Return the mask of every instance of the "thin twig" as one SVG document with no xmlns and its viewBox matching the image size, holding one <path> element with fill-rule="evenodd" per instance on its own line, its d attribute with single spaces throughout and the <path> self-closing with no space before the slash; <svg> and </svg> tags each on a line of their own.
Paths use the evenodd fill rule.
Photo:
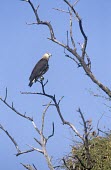
<svg viewBox="0 0 111 170">
<path fill-rule="evenodd" d="M 4 101 L 0 96 L 0 100 L 9 108 L 13 111 L 20 116 L 25 118 L 26 119 L 31 120 L 29 121 L 33 121 L 33 119 L 28 116 L 27 116 L 24 114 L 22 114 L 13 107 L 13 103 L 12 101 L 12 106 L 7 103 L 5 99 Z"/>
<path fill-rule="evenodd" d="M 38 169 L 36 167 L 33 163 L 33 166 L 35 169 L 36 170 Z"/>
<path fill-rule="evenodd" d="M 30 145 L 26 145 L 28 146 L 34 150 L 39 152 L 40 153 L 44 154 L 43 150 L 36 148 Z"/>
<path fill-rule="evenodd" d="M 40 131 L 37 127 L 34 121 L 32 121 L 32 123 L 35 129 L 38 133 L 40 136 Z"/>
<path fill-rule="evenodd" d="M 21 163 L 23 167 L 29 170 L 35 170 L 35 168 L 34 168 L 30 165 L 26 165 L 22 163 Z"/>
<path fill-rule="evenodd" d="M 63 95 L 58 102 L 58 106 L 64 97 Z"/>
<path fill-rule="evenodd" d="M 52 124 L 52 134 L 48 136 L 47 141 L 52 137 L 54 136 L 54 121 Z"/>
<path fill-rule="evenodd" d="M 27 25 L 32 25 L 39 24 L 35 22 L 31 23 L 28 23 L 26 22 Z"/>
<path fill-rule="evenodd" d="M 7 97 L 7 86 L 6 88 L 6 92 L 4 102 L 6 101 Z"/>
<path fill-rule="evenodd" d="M 78 0 L 75 1 L 73 6 L 74 6 L 80 1 Z"/>
<path fill-rule="evenodd" d="M 74 5 L 71 5 L 69 1 L 65 0 L 63 1 L 71 8 L 75 15 L 78 20 L 79 24 L 79 26 L 81 33 L 82 34 L 84 38 L 84 42 L 82 54 L 82 58 L 84 59 L 86 49 L 87 45 L 87 37 L 85 33 L 82 25 L 82 21 L 79 15 L 75 10 L 73 6 Z"/>
<path fill-rule="evenodd" d="M 42 146 L 41 142 L 37 139 L 35 137 L 34 140 L 41 146 Z"/>
<path fill-rule="evenodd" d="M 99 124 L 104 114 L 104 112 L 99 119 L 97 123 L 97 131 L 98 131 L 96 136 L 100 135 L 99 134 L 100 129 L 99 128 Z"/>
<path fill-rule="evenodd" d="M 72 10 L 69 10 L 70 16 L 70 36 L 73 47 L 75 50 L 75 44 L 72 31 Z"/>
<path fill-rule="evenodd" d="M 51 39 L 55 39 L 55 37 L 53 29 L 51 24 L 50 23 L 50 22 L 45 21 L 41 21 L 37 12 L 38 12 L 38 7 L 36 10 L 34 7 L 33 3 L 29 0 L 28 1 L 28 2 L 32 8 L 33 11 L 35 15 L 37 23 L 40 24 L 48 26 L 48 27 L 50 31 Z"/>
<path fill-rule="evenodd" d="M 84 145 L 86 153 L 87 161 L 87 167 L 86 165 L 87 168 L 85 169 L 91 169 L 92 165 L 91 161 L 91 157 L 89 149 L 89 142 L 88 135 L 89 135 L 88 131 L 87 122 L 86 122 L 82 112 L 80 108 L 79 107 L 78 111 L 80 114 L 83 122 L 84 130 L 84 137 L 85 135 L 84 140 Z"/>
<path fill-rule="evenodd" d="M 55 8 L 52 8 L 52 9 L 62 12 L 68 13 L 70 12 L 62 9 Z"/>
<path fill-rule="evenodd" d="M 64 50 L 65 56 L 69 58 L 75 62 L 78 66 L 79 68 L 81 65 L 75 58 L 70 56 L 67 54 L 66 53 L 64 48 Z"/>
<path fill-rule="evenodd" d="M 109 97 L 107 97 L 103 95 L 95 93 L 91 90 L 89 89 L 90 94 L 94 96 L 95 97 L 97 97 L 102 98 L 106 100 L 111 101 L 111 98 Z"/>
<path fill-rule="evenodd" d="M 67 32 L 67 46 L 69 46 L 69 41 L 68 34 L 68 30 Z"/>
<path fill-rule="evenodd" d="M 70 166 L 69 168 L 64 158 L 62 159 L 65 166 L 68 170 L 70 170 Z"/>
<path fill-rule="evenodd" d="M 31 150 L 21 151 L 15 155 L 17 156 L 27 153 L 29 153 L 35 151 L 34 149 L 29 149 Z"/>
<path fill-rule="evenodd" d="M 78 155 L 74 155 L 77 160 L 79 161 L 83 168 L 84 167 L 86 169 L 87 169 L 85 165 L 84 166 L 84 161 L 80 159 Z"/>
<path fill-rule="evenodd" d="M 42 123 L 41 132 L 43 135 L 44 123 L 45 115 L 52 101 L 50 101 L 48 105 L 47 103 L 47 105 L 43 112 L 42 119 Z"/>
<path fill-rule="evenodd" d="M 14 145 L 18 153 L 20 153 L 21 152 L 17 143 L 15 140 L 5 128 L 0 124 L 0 129 L 2 129 L 10 139 Z"/>
</svg>

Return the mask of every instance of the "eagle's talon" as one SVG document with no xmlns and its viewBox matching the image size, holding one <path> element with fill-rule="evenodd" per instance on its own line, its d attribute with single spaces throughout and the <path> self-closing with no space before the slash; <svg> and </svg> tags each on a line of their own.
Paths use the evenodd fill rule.
<svg viewBox="0 0 111 170">
<path fill-rule="evenodd" d="M 44 77 L 42 75 L 40 78 L 40 81 L 43 81 L 44 79 Z"/>
</svg>

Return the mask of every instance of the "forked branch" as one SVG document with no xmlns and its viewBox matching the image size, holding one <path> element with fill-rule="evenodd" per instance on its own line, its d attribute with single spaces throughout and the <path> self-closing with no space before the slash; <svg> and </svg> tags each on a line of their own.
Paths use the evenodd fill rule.
<svg viewBox="0 0 111 170">
<path fill-rule="evenodd" d="M 30 5 L 35 15 L 37 24 L 39 25 L 39 24 L 48 26 L 50 33 L 50 37 L 52 38 L 47 38 L 52 41 L 60 46 L 61 46 L 72 54 L 76 59 L 77 61 L 78 59 L 77 63 L 81 63 L 80 64 L 83 68 L 85 72 L 95 84 L 101 88 L 101 90 L 103 90 L 111 99 L 111 90 L 107 87 L 103 85 L 100 81 L 98 81 L 91 71 L 91 61 L 89 57 L 87 56 L 89 55 L 86 56 L 86 52 L 87 42 L 87 37 L 83 27 L 82 20 L 78 13 L 76 11 L 74 7 L 77 2 L 79 1 L 77 0 L 74 4 L 73 6 L 68 0 L 63 0 L 68 6 L 73 13 L 77 19 L 79 24 L 79 28 L 84 40 L 84 42 L 82 48 L 82 55 L 79 55 L 76 50 L 76 48 L 72 49 L 74 48 L 72 48 L 68 45 L 59 41 L 55 38 L 54 30 L 50 22 L 48 21 L 41 21 L 40 17 L 38 13 L 38 8 L 39 6 L 37 8 L 37 9 L 36 9 L 31 1 L 32 0 L 22 0 L 28 2 Z M 75 46 L 74 43 L 74 39 L 72 35 L 72 33 L 69 35 L 71 36 L 71 40 L 73 44 L 73 47 Z M 86 57 L 87 59 L 88 63 L 88 65 L 85 60 L 85 55 Z M 70 31 L 72 31 L 72 29 L 70 26 Z M 74 62 L 76 61 L 74 60 L 73 60 Z"/>
<path fill-rule="evenodd" d="M 1 96 L 0 99 L 7 107 L 13 111 L 18 115 L 24 118 L 30 120 L 28 121 L 33 121 L 33 118 L 32 118 L 28 116 L 25 115 L 27 114 L 22 114 L 16 109 L 15 108 L 13 103 L 13 101 L 11 106 L 7 101 L 7 98 L 8 94 L 7 87 L 6 90 L 5 98 L 4 100 Z"/>
<path fill-rule="evenodd" d="M 34 5 L 33 4 L 30 0 L 22 0 L 28 2 L 30 5 L 34 13 L 36 18 L 37 24 L 42 25 L 40 24 L 45 25 L 49 28 L 50 31 L 51 39 L 55 39 L 55 37 L 53 29 L 51 24 L 49 23 L 51 22 L 45 21 L 41 21 L 38 14 L 38 10 L 39 6 L 35 9 Z"/>
<path fill-rule="evenodd" d="M 51 104 L 52 101 L 48 102 L 50 103 L 46 105 L 46 107 L 43 112 L 42 117 L 42 124 L 41 129 L 38 128 L 35 123 L 33 119 L 27 116 L 22 114 L 15 109 L 12 103 L 12 106 L 7 103 L 7 96 L 8 92 L 7 91 L 7 87 L 6 89 L 6 94 L 4 99 L 0 98 L 0 99 L 4 104 L 18 115 L 30 121 L 31 121 L 32 124 L 34 128 L 39 135 L 40 137 L 40 142 L 38 139 L 34 138 L 37 143 L 38 143 L 41 148 L 41 149 L 34 147 L 30 145 L 28 145 L 31 149 L 23 151 L 20 150 L 18 145 L 16 141 L 15 140 L 5 128 L 0 124 L 0 129 L 6 133 L 6 134 L 10 139 L 14 145 L 17 151 L 16 157 L 17 156 L 31 152 L 36 151 L 43 154 L 45 157 L 50 170 L 54 170 L 52 163 L 47 151 L 46 146 L 47 143 L 50 138 L 54 136 L 54 123 L 52 123 L 52 131 L 51 135 L 50 135 L 47 137 L 44 136 L 44 132 L 45 118 L 46 113 L 48 109 Z M 31 170 L 35 170 L 35 167 L 33 167 L 29 165 L 22 164 L 25 168 Z M 42 83 L 42 88 L 46 87 L 45 86 L 47 83 L 43 84 Z M 43 93 L 45 93 L 45 89 L 43 91 Z"/>
<path fill-rule="evenodd" d="M 30 95 L 28 94 L 33 95 L 31 94 L 37 95 L 41 95 L 49 98 L 52 99 L 53 103 L 53 107 L 54 105 L 60 118 L 63 124 L 63 125 L 67 125 L 75 132 L 78 137 L 80 137 L 84 142 L 84 139 L 77 130 L 73 124 L 65 120 L 62 114 L 60 107 L 60 101 L 61 101 L 63 97 L 58 101 L 56 99 L 55 95 L 51 95 L 45 92 L 45 87 L 43 81 L 40 81 L 42 82 L 38 82 L 41 84 L 42 88 L 42 92 L 33 92 L 35 93 L 31 92 L 21 92 L 21 94 L 23 94 Z M 52 105 L 51 102 L 50 105 Z"/>
<path fill-rule="evenodd" d="M 25 169 L 32 170 L 37 170 L 37 169 L 34 164 L 33 167 L 30 165 L 28 165 L 21 163 Z"/>
</svg>

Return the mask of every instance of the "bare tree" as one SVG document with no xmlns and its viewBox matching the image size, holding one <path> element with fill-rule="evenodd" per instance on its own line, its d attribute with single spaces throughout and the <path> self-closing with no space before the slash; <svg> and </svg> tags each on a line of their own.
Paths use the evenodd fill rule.
<svg viewBox="0 0 111 170">
<path fill-rule="evenodd" d="M 48 141 L 52 136 L 53 138 L 54 132 L 54 123 L 52 123 L 52 134 L 47 137 L 44 136 L 44 132 L 45 116 L 47 111 L 51 104 L 51 100 L 46 106 L 46 107 L 43 112 L 42 117 L 41 125 L 41 129 L 38 128 L 35 123 L 33 119 L 33 118 L 30 117 L 25 115 L 25 114 L 20 113 L 19 111 L 14 108 L 13 103 L 11 107 L 10 103 L 9 105 L 6 100 L 7 100 L 7 88 L 6 90 L 6 94 L 5 99 L 0 98 L 1 101 L 8 107 L 17 114 L 25 119 L 29 120 L 32 123 L 33 127 L 40 136 L 40 141 L 36 138 L 33 139 L 38 143 L 41 148 L 41 149 L 35 147 L 30 145 L 28 145 L 30 149 L 25 151 L 21 151 L 17 143 L 10 133 L 4 128 L 2 124 L 0 124 L 0 129 L 3 130 L 10 139 L 14 145 L 17 151 L 16 157 L 17 156 L 18 156 L 22 154 L 25 154 L 31 152 L 36 151 L 42 154 L 43 154 L 46 159 L 48 166 L 50 170 L 54 170 L 51 160 L 50 156 L 48 154 L 46 147 L 46 145 Z M 32 170 L 36 170 L 36 168 L 31 166 L 32 165 L 28 165 L 22 164 L 26 169 Z"/>
<path fill-rule="evenodd" d="M 35 142 L 36 141 L 40 148 L 37 148 L 33 146 L 29 145 L 28 145 L 30 149 L 28 150 L 22 151 L 15 140 L 8 131 L 8 129 L 7 131 L 1 123 L 0 125 L 0 129 L 3 130 L 10 139 L 14 145 L 17 151 L 16 157 L 17 156 L 31 152 L 36 151 L 42 154 L 45 158 L 48 166 L 50 170 L 53 170 L 58 166 L 54 167 L 51 158 L 48 153 L 47 148 L 47 142 L 48 142 L 50 138 L 54 136 L 54 121 L 52 124 L 52 132 L 47 138 L 44 134 L 44 132 L 45 116 L 47 111 L 50 106 L 54 106 L 55 107 L 58 114 L 63 125 L 66 125 L 71 128 L 73 132 L 77 135 L 84 145 L 86 153 L 87 160 L 86 164 L 83 164 L 81 159 L 76 155 L 75 154 L 76 159 L 80 162 L 83 167 L 88 170 L 92 169 L 92 162 L 90 153 L 89 148 L 89 135 L 91 131 L 90 126 L 87 126 L 87 120 L 86 122 L 83 114 L 80 108 L 79 107 L 78 111 L 81 116 L 84 129 L 84 133 L 82 136 L 81 134 L 77 129 L 73 123 L 68 121 L 64 119 L 63 113 L 61 112 L 60 103 L 63 97 L 61 97 L 59 101 L 57 101 L 56 96 L 57 95 L 48 94 L 45 89 L 46 84 L 47 86 L 48 80 L 45 84 L 43 81 L 38 81 L 43 89 L 39 92 L 21 92 L 21 94 L 30 95 L 38 95 L 49 98 L 51 100 L 46 106 L 42 114 L 41 129 L 38 128 L 35 123 L 34 119 L 26 115 L 21 113 L 15 108 L 13 103 L 9 104 L 7 101 L 7 88 L 6 90 L 6 94 L 4 99 L 1 97 L 0 99 L 7 107 L 13 111 L 19 116 L 31 122 L 33 126 L 33 127 L 39 135 L 41 139 L 34 138 Z M 62 42 L 57 39 L 55 34 L 54 29 L 50 21 L 42 21 L 39 15 L 39 5 L 35 7 L 31 0 L 22 0 L 28 3 L 32 9 L 34 13 L 36 21 L 28 25 L 32 25 L 34 24 L 38 26 L 39 25 L 44 25 L 48 27 L 50 33 L 50 37 L 48 39 L 54 43 L 58 44 L 59 46 L 63 47 L 64 52 L 65 56 L 72 60 L 73 61 L 79 66 L 77 67 L 82 67 L 85 72 L 90 79 L 103 91 L 107 94 L 109 99 L 111 96 L 111 90 L 100 82 L 91 71 L 91 60 L 86 51 L 88 40 L 87 41 L 87 36 L 85 32 L 83 27 L 82 20 L 78 13 L 75 9 L 75 6 L 79 0 L 76 0 L 74 4 L 73 5 L 67 0 L 63 0 L 63 1 L 68 7 L 68 11 L 61 9 L 54 8 L 54 10 L 56 10 L 60 12 L 65 12 L 69 14 L 70 18 L 70 29 L 67 33 L 66 37 L 68 42 L 64 43 Z M 75 40 L 73 36 L 73 16 L 75 17 L 78 23 L 80 32 L 82 36 L 84 41 L 82 45 L 79 43 L 81 50 L 81 54 L 78 54 Z M 22 163 L 23 167 L 29 170 L 37 170 L 37 168 L 33 165 L 26 165 Z M 63 160 L 64 164 L 68 170 L 67 164 L 63 158 Z M 69 54 L 66 53 L 69 52 Z"/>
<path fill-rule="evenodd" d="M 53 27 L 49 21 L 42 21 L 38 13 L 39 5 L 38 5 L 36 9 L 31 1 L 32 0 L 24 0 L 22 1 L 28 2 L 32 9 L 34 13 L 36 20 L 36 22 L 29 25 L 35 24 L 38 25 L 44 25 L 48 27 L 50 32 L 50 38 L 48 38 L 48 39 L 62 47 L 68 51 L 73 57 L 70 56 L 66 54 L 66 56 L 76 63 L 79 67 L 81 66 L 92 81 L 93 82 L 103 91 L 109 96 L 110 99 L 111 95 L 111 90 L 100 82 L 99 79 L 98 81 L 92 72 L 91 69 L 91 60 L 86 51 L 87 43 L 88 42 L 86 34 L 83 27 L 82 20 L 78 13 L 75 9 L 74 6 L 78 1 L 75 2 L 73 6 L 68 0 L 63 0 L 67 5 L 69 7 L 70 23 L 70 40 L 72 44 L 72 48 L 70 45 L 69 47 L 68 39 L 67 37 L 67 42 L 66 44 L 62 43 L 62 41 L 57 40 L 55 35 Z M 72 16 L 73 14 L 76 18 L 78 22 L 80 31 L 83 37 L 84 41 L 82 45 L 80 43 L 82 54 L 79 54 L 77 51 L 76 44 L 75 46 L 75 41 L 72 34 Z M 57 9 L 62 12 L 64 11 Z"/>
</svg>

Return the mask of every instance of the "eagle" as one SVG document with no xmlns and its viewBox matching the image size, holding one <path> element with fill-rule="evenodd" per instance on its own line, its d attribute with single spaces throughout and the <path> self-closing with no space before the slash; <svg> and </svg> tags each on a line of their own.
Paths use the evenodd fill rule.
<svg viewBox="0 0 111 170">
<path fill-rule="evenodd" d="M 49 67 L 48 61 L 49 61 L 50 56 L 53 56 L 49 53 L 45 53 L 42 57 L 37 63 L 33 69 L 29 78 L 29 82 L 30 80 L 29 84 L 30 88 L 32 86 L 34 82 L 35 82 L 39 79 L 42 80 L 43 78 L 43 74 L 44 74 L 48 71 Z"/>
</svg>

